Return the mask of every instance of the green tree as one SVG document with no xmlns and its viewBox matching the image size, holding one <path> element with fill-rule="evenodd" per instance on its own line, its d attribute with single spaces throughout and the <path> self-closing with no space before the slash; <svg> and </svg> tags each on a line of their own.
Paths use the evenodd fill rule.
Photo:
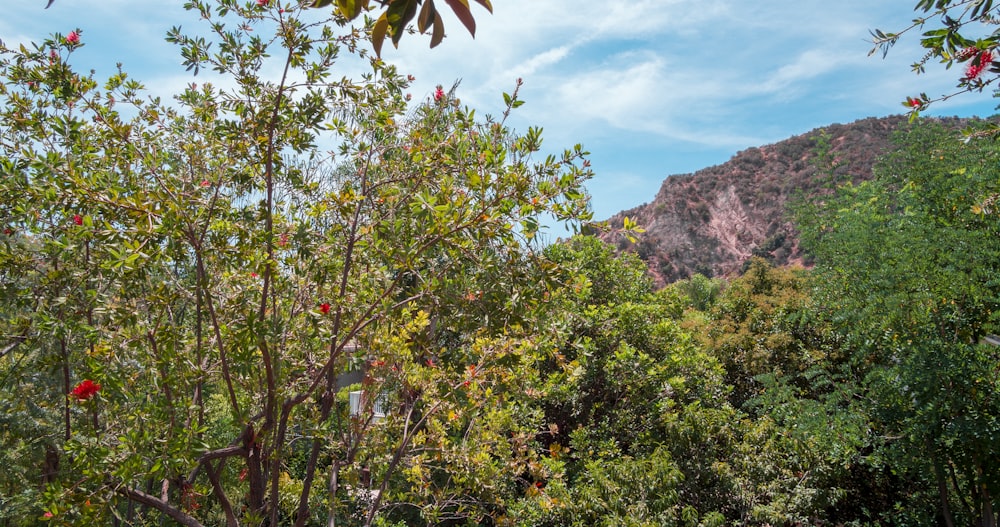
<svg viewBox="0 0 1000 527">
<path fill-rule="evenodd" d="M 860 392 L 867 402 L 879 439 L 877 459 L 912 481 L 923 483 L 920 491 L 911 492 L 910 507 L 917 521 L 927 523 L 933 518 L 919 516 L 920 504 L 938 502 L 938 516 L 944 524 L 995 525 L 1000 461 L 995 439 L 1000 432 L 995 348 L 981 343 L 982 336 L 997 330 L 1000 283 L 996 272 L 1000 256 L 1000 234 L 997 222 L 977 209 L 979 199 L 998 191 L 997 157 L 1000 153 L 994 143 L 976 142 L 964 145 L 955 141 L 946 127 L 925 122 L 903 136 L 900 150 L 878 166 L 873 182 L 844 187 L 819 214 L 802 218 L 803 239 L 816 255 L 824 293 L 820 300 L 832 313 L 852 349 L 851 368 L 861 377 Z"/>
<path fill-rule="evenodd" d="M 520 525 L 682 525 L 694 522 L 716 524 L 730 508 L 733 494 L 728 492 L 730 480 L 716 461 L 731 447 L 729 432 L 737 425 L 733 409 L 726 404 L 720 368 L 714 360 L 696 347 L 694 338 L 678 326 L 687 300 L 670 292 L 653 294 L 643 261 L 630 254 L 615 254 L 612 247 L 593 237 L 579 237 L 547 248 L 546 253 L 566 270 L 567 295 L 557 299 L 563 306 L 558 328 L 567 338 L 541 366 L 541 403 L 553 431 L 543 439 L 549 447 L 550 474 L 519 508 Z"/>
<path fill-rule="evenodd" d="M 840 362 L 838 339 L 819 316 L 812 302 L 810 281 L 806 271 L 800 268 L 776 268 L 761 258 L 753 258 L 743 275 L 732 280 L 718 299 L 709 309 L 705 319 L 692 318 L 688 328 L 701 338 L 706 349 L 720 361 L 726 372 L 726 382 L 733 388 L 728 397 L 734 406 L 745 409 L 748 402 L 760 395 L 764 387 L 759 378 L 764 373 L 804 382 L 802 375 L 811 370 Z"/>
<path fill-rule="evenodd" d="M 560 335 L 540 326 L 551 316 L 545 293 L 558 297 L 553 264 L 541 257 L 535 238 L 543 215 L 569 220 L 589 218 L 583 183 L 590 175 L 581 147 L 539 161 L 540 131 L 515 134 L 503 122 L 519 102 L 515 88 L 501 117 L 480 117 L 443 91 L 412 107 L 404 94 L 408 78 L 361 50 L 363 32 L 343 29 L 344 17 L 303 17 L 302 8 L 225 1 L 186 3 L 207 21 L 208 34 L 169 33 L 190 69 L 213 69 L 229 82 L 188 86 L 171 105 L 148 98 L 141 84 L 121 72 L 101 83 L 72 69 L 73 52 L 86 43 L 77 30 L 19 50 L 0 48 L 0 161 L 2 294 L 0 400 L 11 425 L 0 432 L 12 470 L 0 477 L 4 520 L 25 526 L 44 516 L 57 524 L 144 523 L 167 517 L 182 525 L 438 523 L 497 516 L 522 492 L 517 474 L 533 460 L 543 416 L 530 405 L 527 371 Z M 350 412 L 345 373 L 360 372 L 365 399 L 359 411 Z M 353 59 L 367 69 L 358 81 L 334 75 L 337 66 Z"/>
</svg>

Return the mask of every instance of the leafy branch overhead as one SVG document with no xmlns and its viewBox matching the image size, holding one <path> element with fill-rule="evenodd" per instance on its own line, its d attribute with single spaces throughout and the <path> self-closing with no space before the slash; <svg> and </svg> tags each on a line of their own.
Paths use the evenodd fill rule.
<svg viewBox="0 0 1000 527">
<path fill-rule="evenodd" d="M 398 46 L 400 40 L 408 25 L 416 18 L 417 29 L 422 35 L 431 30 L 431 48 L 438 46 L 445 36 L 444 24 L 440 13 L 433 0 L 378 0 L 380 5 L 384 10 L 376 20 L 372 30 L 372 40 L 376 53 L 380 55 L 385 36 L 389 36 L 394 46 Z M 369 0 L 313 0 L 312 7 L 323 7 L 334 4 L 337 12 L 352 21 L 371 8 Z M 475 37 L 476 23 L 468 0 L 444 0 L 470 33 Z M 473 0 L 485 8 L 492 13 L 492 5 L 490 0 Z"/>
<path fill-rule="evenodd" d="M 407 27 L 416 17 L 417 29 L 422 35 L 431 29 L 431 40 L 430 47 L 436 47 L 443 39 L 445 35 L 444 24 L 440 13 L 433 0 L 378 0 L 379 7 L 385 9 L 376 20 L 371 35 L 375 51 L 380 56 L 385 37 L 389 36 L 394 46 L 398 46 L 400 40 Z M 335 11 L 349 20 L 355 20 L 363 13 L 374 9 L 370 0 L 313 0 L 310 5 L 316 8 L 334 5 Z M 471 35 L 475 36 L 476 28 L 475 18 L 472 13 L 469 0 L 444 0 Z M 492 13 L 493 9 L 490 0 L 473 0 Z M 46 9 L 52 5 L 55 0 L 48 0 Z"/>
<path fill-rule="evenodd" d="M 934 102 L 946 100 L 966 92 L 980 92 L 1000 78 L 1000 64 L 997 60 L 996 50 L 1000 43 L 1000 6 L 996 6 L 992 0 L 919 0 L 913 9 L 922 14 L 912 20 L 911 24 L 900 30 L 889 32 L 877 29 L 871 31 L 873 47 L 868 55 L 879 53 L 885 57 L 893 46 L 906 34 L 913 31 L 921 31 L 920 44 L 927 51 L 911 65 L 914 72 L 924 74 L 927 63 L 936 59 L 948 69 L 961 64 L 964 68 L 962 74 L 958 76 L 955 92 L 933 97 L 923 93 L 908 97 L 902 102 L 914 118 Z M 995 135 L 995 130 L 988 134 Z"/>
</svg>

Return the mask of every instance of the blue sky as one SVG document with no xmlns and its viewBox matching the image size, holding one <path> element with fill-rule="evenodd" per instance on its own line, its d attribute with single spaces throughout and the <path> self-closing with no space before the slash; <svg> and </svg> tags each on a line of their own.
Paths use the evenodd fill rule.
<svg viewBox="0 0 1000 527">
<path fill-rule="evenodd" d="M 722 163 L 744 148 L 771 143 L 828 124 L 899 113 L 905 96 L 925 92 L 932 97 L 951 92 L 962 70 L 930 67 L 925 75 L 913 75 L 909 65 L 922 54 L 914 38 L 900 43 L 884 61 L 880 55 L 869 56 L 869 29 L 903 29 L 914 16 L 914 0 L 758 0 L 629 0 L 494 0 L 494 15 L 474 5 L 479 27 L 474 40 L 450 13 L 446 14 L 447 39 L 437 48 L 428 50 L 426 37 L 405 35 L 399 50 L 387 45 L 382 56 L 418 78 L 411 92 L 417 100 L 461 78 L 458 97 L 481 112 L 500 113 L 503 91 L 512 91 L 516 77 L 525 79 L 521 94 L 527 103 L 516 112 L 511 123 L 521 131 L 530 125 L 544 127 L 546 146 L 554 152 L 581 142 L 591 153 L 596 176 L 589 186 L 597 219 L 652 200 L 665 177 Z M 12 0 L 0 22 L 0 38 L 10 45 L 81 27 L 86 48 L 74 56 L 74 63 L 97 69 L 98 79 L 112 73 L 116 61 L 155 92 L 167 93 L 194 80 L 181 66 L 177 51 L 162 38 L 173 24 L 196 30 L 195 18 L 183 11 L 181 0 L 58 0 L 46 11 L 45 0 Z M 996 104 L 989 94 L 969 94 L 934 106 L 929 115 L 992 115 Z"/>
</svg>

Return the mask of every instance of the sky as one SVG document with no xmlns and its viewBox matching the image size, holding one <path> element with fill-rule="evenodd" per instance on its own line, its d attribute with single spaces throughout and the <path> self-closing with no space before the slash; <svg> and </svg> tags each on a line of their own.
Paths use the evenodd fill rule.
<svg viewBox="0 0 1000 527">
<path fill-rule="evenodd" d="M 870 29 L 898 30 L 910 25 L 916 0 L 685 0 L 493 0 L 493 15 L 473 3 L 478 29 L 473 39 L 440 0 L 448 36 L 440 46 L 429 50 L 427 36 L 405 35 L 398 50 L 386 43 L 382 57 L 417 78 L 410 90 L 418 101 L 431 95 L 438 84 L 447 87 L 460 80 L 457 97 L 481 113 L 499 114 L 503 108 L 502 92 L 511 92 L 518 77 L 525 82 L 520 94 L 525 103 L 508 121 L 516 130 L 543 127 L 546 150 L 555 153 L 580 142 L 589 152 L 596 175 L 588 184 L 596 220 L 651 201 L 668 175 L 687 173 L 724 162 L 741 150 L 774 142 L 830 124 L 906 112 L 900 102 L 923 91 L 932 97 L 951 93 L 963 70 L 930 64 L 925 74 L 915 75 L 909 66 L 923 54 L 914 35 L 901 41 L 884 60 L 881 54 L 870 55 Z M 56 0 L 47 11 L 44 0 L 9 0 L 0 23 L 0 38 L 9 46 L 80 28 L 85 47 L 73 56 L 73 64 L 96 69 L 98 79 L 112 74 L 117 63 L 156 92 L 170 93 L 196 79 L 182 67 L 178 51 L 162 38 L 172 25 L 199 31 L 196 18 L 182 10 L 182 0 Z M 933 106 L 926 115 L 992 116 L 996 103 L 989 93 L 967 94 Z"/>
</svg>

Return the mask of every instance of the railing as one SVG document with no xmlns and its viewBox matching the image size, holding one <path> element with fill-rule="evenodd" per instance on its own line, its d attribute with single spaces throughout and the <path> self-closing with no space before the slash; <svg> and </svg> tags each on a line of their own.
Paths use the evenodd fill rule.
<svg viewBox="0 0 1000 527">
<path fill-rule="evenodd" d="M 359 390 L 349 392 L 350 416 L 359 416 L 368 403 L 368 393 L 364 391 Z M 379 394 L 371 403 L 372 415 L 374 419 L 380 419 L 386 416 L 387 397 L 383 394 Z"/>
</svg>

